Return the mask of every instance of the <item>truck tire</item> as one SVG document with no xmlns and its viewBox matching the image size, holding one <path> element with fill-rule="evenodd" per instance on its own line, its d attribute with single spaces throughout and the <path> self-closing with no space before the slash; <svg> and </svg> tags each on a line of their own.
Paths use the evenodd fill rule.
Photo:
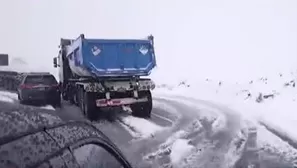
<svg viewBox="0 0 297 168">
<path fill-rule="evenodd" d="M 98 115 L 97 114 L 96 108 L 97 110 L 96 103 L 96 95 L 95 93 L 85 92 L 84 91 L 83 102 L 83 111 L 86 117 L 91 121 L 92 121 L 96 120 Z"/>
<path fill-rule="evenodd" d="M 147 102 L 144 102 L 133 104 L 130 106 L 132 111 L 132 115 L 138 117 L 145 118 L 149 118 L 151 117 L 152 105 L 152 99 L 151 92 L 149 91 L 141 91 L 143 92 L 139 92 L 139 96 L 140 98 L 145 97 L 149 98 Z"/>
</svg>

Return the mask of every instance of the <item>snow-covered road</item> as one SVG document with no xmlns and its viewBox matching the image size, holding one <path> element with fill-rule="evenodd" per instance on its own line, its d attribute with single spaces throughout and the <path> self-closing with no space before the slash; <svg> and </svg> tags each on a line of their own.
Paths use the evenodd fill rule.
<svg viewBox="0 0 297 168">
<path fill-rule="evenodd" d="M 94 122 L 94 125 L 100 129 L 115 142 L 135 167 L 178 167 L 217 168 L 246 167 L 252 163 L 258 164 L 263 168 L 274 168 L 293 167 L 293 163 L 297 158 L 297 150 L 275 134 L 259 124 L 252 122 L 243 118 L 237 113 L 221 105 L 215 104 L 207 101 L 197 100 L 180 96 L 173 96 L 157 95 L 154 99 L 154 104 L 151 118 L 149 120 L 133 117 L 126 112 L 119 111 L 114 117 L 112 121 L 101 120 Z M 82 119 L 83 115 L 78 108 L 64 102 L 63 108 L 59 109 L 54 109 L 50 107 L 40 107 L 44 109 L 57 111 L 63 118 Z M 0 92 L 1 101 L 4 101 L 18 105 L 17 98 L 13 93 L 4 92 Z M 5 106 L 0 108 L 5 111 Z"/>
</svg>

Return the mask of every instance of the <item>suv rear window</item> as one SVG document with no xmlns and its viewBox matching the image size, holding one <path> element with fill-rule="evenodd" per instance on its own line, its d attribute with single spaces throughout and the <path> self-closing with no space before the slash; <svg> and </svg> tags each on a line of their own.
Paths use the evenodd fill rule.
<svg viewBox="0 0 297 168">
<path fill-rule="evenodd" d="M 37 75 L 39 76 L 35 75 L 37 76 L 33 75 L 35 76 L 27 76 L 24 83 L 27 84 L 41 84 L 50 85 L 57 84 L 57 82 L 54 76 L 50 75 L 39 75 L 41 76 Z"/>
</svg>

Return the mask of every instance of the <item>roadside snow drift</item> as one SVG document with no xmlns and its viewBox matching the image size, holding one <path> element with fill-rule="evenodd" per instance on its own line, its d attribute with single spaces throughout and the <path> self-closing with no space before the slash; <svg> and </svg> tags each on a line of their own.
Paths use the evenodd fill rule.
<svg viewBox="0 0 297 168">
<path fill-rule="evenodd" d="M 13 102 L 18 100 L 17 95 L 17 94 L 9 92 L 4 91 L 0 91 L 0 101 L 3 101 L 13 103 Z"/>
<path fill-rule="evenodd" d="M 6 91 L 0 91 L 0 101 L 2 101 L 10 103 L 18 103 L 18 97 L 16 93 L 14 93 Z M 50 105 L 45 105 L 47 106 L 42 106 L 39 108 L 50 110 L 55 110 L 55 108 L 54 107 Z"/>
<path fill-rule="evenodd" d="M 47 106 L 43 106 L 39 108 L 50 110 L 55 110 L 55 108 L 54 107 L 50 105 L 45 105 Z"/>
<path fill-rule="evenodd" d="M 12 103 L 14 102 L 14 100 L 8 97 L 2 96 L 0 97 L 0 101 L 2 101 Z"/>
</svg>

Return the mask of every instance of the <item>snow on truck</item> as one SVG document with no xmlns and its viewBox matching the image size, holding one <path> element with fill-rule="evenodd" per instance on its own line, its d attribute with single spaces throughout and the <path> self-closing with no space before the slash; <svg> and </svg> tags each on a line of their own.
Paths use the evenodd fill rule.
<svg viewBox="0 0 297 168">
<path fill-rule="evenodd" d="M 152 106 L 152 101 L 151 90 L 155 88 L 154 82 L 148 78 L 141 78 L 144 76 L 148 76 L 156 64 L 154 49 L 154 41 L 153 36 L 149 36 L 145 39 L 87 39 L 82 33 L 78 38 L 73 40 L 69 39 L 61 39 L 59 55 L 53 59 L 54 67 L 58 67 L 62 96 L 64 100 L 67 100 L 76 105 L 79 106 L 88 119 L 92 120 L 96 119 L 98 113 L 105 107 L 111 107 L 130 106 L 132 111 L 132 115 L 145 118 L 150 117 Z"/>
</svg>

